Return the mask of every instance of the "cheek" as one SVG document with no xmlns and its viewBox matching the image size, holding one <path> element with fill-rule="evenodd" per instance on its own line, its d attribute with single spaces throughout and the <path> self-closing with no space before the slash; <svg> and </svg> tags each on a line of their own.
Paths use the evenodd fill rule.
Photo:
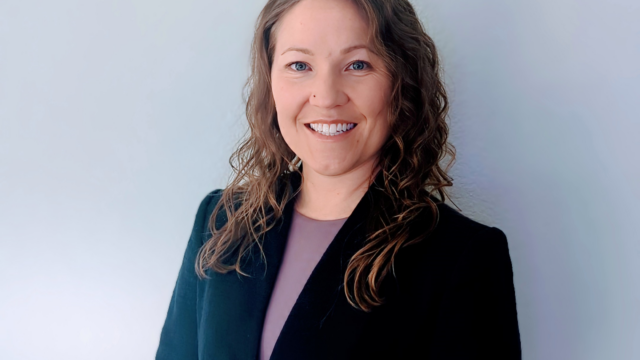
<svg viewBox="0 0 640 360">
<path fill-rule="evenodd" d="M 378 137 L 382 137 L 386 138 L 389 126 L 388 121 L 388 104 L 390 93 L 388 88 L 390 84 L 383 82 L 377 82 L 362 89 L 357 94 L 357 98 L 351 99 L 356 103 L 362 114 L 367 120 L 371 122 L 371 131 L 375 133 L 371 135 L 377 138 Z"/>
<path fill-rule="evenodd" d="M 295 90 L 295 88 L 283 82 L 274 79 L 272 83 L 272 92 L 279 121 L 284 120 L 294 121 L 299 110 L 300 98 L 300 92 Z"/>
<path fill-rule="evenodd" d="M 293 151 L 297 153 L 299 149 L 296 133 L 296 121 L 299 111 L 299 94 L 293 91 L 292 87 L 277 79 L 272 79 L 272 93 L 277 114 L 277 122 L 284 141 Z"/>
<path fill-rule="evenodd" d="M 276 109 L 279 114 L 284 113 L 287 107 L 286 102 L 288 98 L 285 89 L 277 80 L 273 80 L 272 85 L 272 93 Z"/>
<path fill-rule="evenodd" d="M 386 107 L 390 94 L 390 85 L 389 80 L 380 74 L 374 74 L 376 75 L 366 78 L 364 81 L 360 82 L 350 91 L 352 100 L 357 103 L 360 110 L 367 118 L 376 118 Z"/>
</svg>

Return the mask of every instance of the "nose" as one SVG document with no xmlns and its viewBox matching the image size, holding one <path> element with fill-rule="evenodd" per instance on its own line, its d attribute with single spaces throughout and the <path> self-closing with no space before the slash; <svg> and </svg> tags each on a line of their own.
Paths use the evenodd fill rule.
<svg viewBox="0 0 640 360">
<path fill-rule="evenodd" d="M 310 104 L 316 107 L 323 108 L 333 108 L 337 106 L 343 105 L 348 102 L 348 97 L 343 88 L 339 75 L 333 73 L 329 71 L 325 71 L 324 73 L 319 73 L 315 76 L 309 99 Z"/>
</svg>

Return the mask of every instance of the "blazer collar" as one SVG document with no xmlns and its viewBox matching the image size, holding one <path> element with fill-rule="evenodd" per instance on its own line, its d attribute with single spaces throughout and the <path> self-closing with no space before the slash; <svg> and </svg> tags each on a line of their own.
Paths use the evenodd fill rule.
<svg viewBox="0 0 640 360">
<path fill-rule="evenodd" d="M 361 247 L 365 237 L 365 228 L 367 217 L 374 203 L 377 187 L 382 182 L 382 172 L 379 172 L 374 181 L 330 244 L 310 275 L 296 301 L 282 329 L 274 348 L 271 359 L 289 358 L 291 354 L 305 354 L 312 349 L 315 337 L 322 327 L 324 322 L 331 314 L 334 306 L 339 297 L 344 297 L 343 277 L 350 258 Z M 263 324 L 266 312 L 281 263 L 289 232 L 295 201 L 295 196 L 285 206 L 283 215 L 262 239 L 261 243 L 266 259 L 261 258 L 259 246 L 252 246 L 245 270 L 252 276 L 248 278 L 233 273 L 233 281 L 229 279 L 220 284 L 212 284 L 219 287 L 214 291 L 224 292 L 224 298 L 234 304 L 225 304 L 223 308 L 232 309 L 224 318 L 226 324 L 217 324 L 216 328 L 224 328 L 222 335 L 228 340 L 219 339 L 217 346 L 224 346 L 230 358 L 258 359 Z M 282 185 L 297 189 L 300 184 L 300 174 L 291 173 L 289 179 Z"/>
</svg>

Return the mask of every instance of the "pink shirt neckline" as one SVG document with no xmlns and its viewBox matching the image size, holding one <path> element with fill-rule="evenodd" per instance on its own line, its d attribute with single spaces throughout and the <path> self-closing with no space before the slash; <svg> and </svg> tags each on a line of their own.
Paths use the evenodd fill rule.
<svg viewBox="0 0 640 360">
<path fill-rule="evenodd" d="M 299 215 L 307 219 L 318 222 L 333 222 L 344 221 L 349 218 L 347 217 L 349 216 L 345 217 L 336 219 L 323 220 L 312 218 L 303 214 L 296 209 L 294 207 L 294 211 Z"/>
</svg>

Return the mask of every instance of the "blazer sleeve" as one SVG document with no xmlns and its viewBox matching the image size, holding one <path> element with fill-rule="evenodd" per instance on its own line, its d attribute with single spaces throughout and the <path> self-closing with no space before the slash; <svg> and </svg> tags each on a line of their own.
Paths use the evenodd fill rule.
<svg viewBox="0 0 640 360">
<path fill-rule="evenodd" d="M 192 360 L 198 360 L 197 301 L 197 288 L 199 280 L 195 271 L 195 261 L 199 250 L 206 240 L 208 229 L 209 217 L 220 195 L 220 190 L 215 190 L 207 195 L 200 203 L 190 237 L 188 241 L 169 306 L 167 316 L 161 332 L 159 344 L 156 355 L 156 360 L 167 360 L 171 359 Z"/>
<path fill-rule="evenodd" d="M 437 359 L 473 359 L 512 360 L 521 359 L 521 349 L 512 266 L 506 236 L 499 228 L 489 228 L 481 232 L 477 238 L 472 240 L 463 253 L 450 278 L 450 283 L 446 286 L 443 302 L 443 310 L 438 320 L 432 358 Z"/>
</svg>

